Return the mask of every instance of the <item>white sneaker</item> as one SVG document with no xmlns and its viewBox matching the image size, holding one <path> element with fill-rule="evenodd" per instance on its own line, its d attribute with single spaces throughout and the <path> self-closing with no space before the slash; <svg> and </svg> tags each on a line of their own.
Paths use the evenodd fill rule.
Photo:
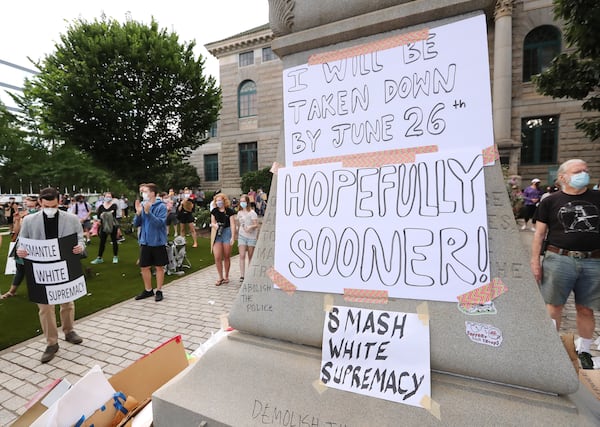
<svg viewBox="0 0 600 427">
<path fill-rule="evenodd" d="M 521 228 L 521 230 L 526 230 L 527 226 L 525 225 L 524 224 Z"/>
<path fill-rule="evenodd" d="M 536 231 L 535 227 L 531 227 L 530 229 L 533 233 L 534 232 Z"/>
</svg>

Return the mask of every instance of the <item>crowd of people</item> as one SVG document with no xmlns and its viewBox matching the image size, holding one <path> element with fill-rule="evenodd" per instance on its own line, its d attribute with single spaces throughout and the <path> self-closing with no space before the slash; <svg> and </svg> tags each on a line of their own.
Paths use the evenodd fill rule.
<svg viewBox="0 0 600 427">
<path fill-rule="evenodd" d="M 31 195 L 19 202 L 12 196 L 2 210 L 15 249 L 8 255 L 15 259 L 16 271 L 9 290 L 0 297 L 6 299 L 15 296 L 21 283 L 25 277 L 24 259 L 28 256 L 26 249 L 18 243 L 18 237 L 40 240 L 63 237 L 73 234 L 77 234 L 77 244 L 73 249 L 73 253 L 86 257 L 93 237 L 98 237 L 99 242 L 97 254 L 91 261 L 92 265 L 104 263 L 103 257 L 109 236 L 112 248 L 112 264 L 119 263 L 119 244 L 125 240 L 122 229 L 124 219 L 129 220 L 130 203 L 124 195 L 118 198 L 110 191 L 105 192 L 92 202 L 83 194 L 78 194 L 73 197 L 62 195 L 54 188 L 41 189 L 39 196 Z M 132 229 L 137 230 L 137 242 L 140 248 L 138 261 L 144 288 L 134 299 L 140 300 L 152 297 L 158 302 L 164 299 L 163 290 L 165 267 L 168 263 L 167 245 L 169 236 L 191 236 L 193 249 L 198 246 L 198 237 L 195 224 L 197 209 L 206 207 L 205 193 L 200 190 L 195 191 L 185 188 L 176 193 L 172 188 L 167 192 L 159 192 L 156 184 L 146 183 L 139 186 L 139 197 L 134 201 Z M 217 191 L 212 198 L 209 205 L 212 250 L 218 275 L 217 286 L 229 283 L 229 276 L 232 248 L 237 239 L 240 256 L 240 282 L 243 282 L 247 264 L 251 262 L 260 229 L 259 217 L 264 215 L 268 196 L 259 188 L 257 192 L 251 189 L 248 193 L 231 199 L 224 193 Z M 54 305 L 38 304 L 40 322 L 47 344 L 41 358 L 42 363 L 50 362 L 58 350 L 58 332 Z M 61 322 L 66 341 L 79 345 L 83 340 L 74 330 L 74 302 L 61 304 L 60 314 Z M 154 288 L 152 282 L 154 276 L 156 284 Z"/>
</svg>

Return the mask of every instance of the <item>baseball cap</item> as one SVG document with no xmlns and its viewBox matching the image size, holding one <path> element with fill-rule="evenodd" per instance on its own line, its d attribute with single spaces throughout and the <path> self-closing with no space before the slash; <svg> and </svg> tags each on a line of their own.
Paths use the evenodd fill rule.
<svg viewBox="0 0 600 427">
<path fill-rule="evenodd" d="M 535 179 L 532 179 L 531 183 L 537 183 L 541 182 L 541 180 L 537 178 L 533 178 Z"/>
</svg>

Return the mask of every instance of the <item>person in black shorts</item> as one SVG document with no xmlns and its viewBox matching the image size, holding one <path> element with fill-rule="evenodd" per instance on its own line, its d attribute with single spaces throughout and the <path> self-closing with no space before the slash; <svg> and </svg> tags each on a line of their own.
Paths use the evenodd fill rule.
<svg viewBox="0 0 600 427">
<path fill-rule="evenodd" d="M 140 258 L 139 263 L 144 284 L 144 291 L 134 298 L 138 301 L 155 295 L 155 301 L 161 301 L 163 297 L 162 287 L 164 282 L 164 266 L 168 264 L 166 223 L 167 211 L 166 206 L 161 199 L 157 197 L 157 186 L 151 182 L 140 186 L 143 201 L 135 200 L 135 210 L 134 227 L 140 227 L 139 237 L 140 249 Z M 150 269 L 155 266 L 156 280 L 156 295 L 152 287 L 152 273 Z"/>
<path fill-rule="evenodd" d="M 182 198 L 177 209 L 177 217 L 179 221 L 180 225 L 180 235 L 185 237 L 185 229 L 187 225 L 193 240 L 193 248 L 196 248 L 198 246 L 197 241 L 197 236 L 195 226 L 195 219 L 193 214 L 195 206 L 194 198 L 190 191 L 186 188 L 183 193 Z"/>
</svg>

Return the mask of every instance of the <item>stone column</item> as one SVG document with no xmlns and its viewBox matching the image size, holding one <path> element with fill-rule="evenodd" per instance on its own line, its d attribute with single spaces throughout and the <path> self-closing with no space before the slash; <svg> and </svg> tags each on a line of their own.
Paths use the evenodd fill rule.
<svg viewBox="0 0 600 427">
<path fill-rule="evenodd" d="M 511 138 L 512 80 L 512 15 L 514 0 L 497 0 L 494 13 L 495 23 L 494 46 L 493 83 L 493 95 L 492 99 L 493 109 L 494 137 L 501 152 L 510 151 L 510 159 L 509 170 L 515 174 L 518 163 L 518 151 L 515 143 Z"/>
</svg>

